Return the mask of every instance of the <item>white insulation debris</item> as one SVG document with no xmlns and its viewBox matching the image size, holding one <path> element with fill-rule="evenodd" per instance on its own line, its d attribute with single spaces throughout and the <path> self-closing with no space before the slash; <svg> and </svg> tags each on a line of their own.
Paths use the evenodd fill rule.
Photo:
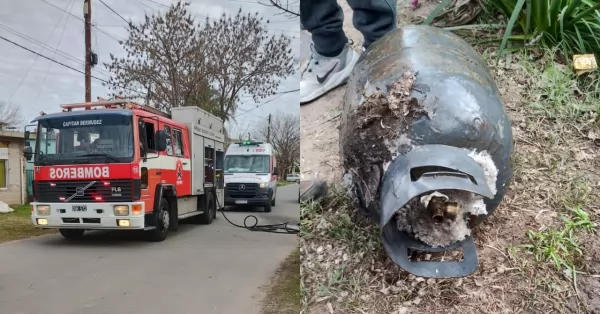
<svg viewBox="0 0 600 314">
<path fill-rule="evenodd" d="M 418 239 L 433 247 L 443 247 L 464 239 L 471 234 L 471 229 L 468 227 L 466 218 L 471 215 L 484 215 L 488 213 L 482 197 L 472 193 L 460 190 L 455 190 L 444 194 L 437 191 L 424 196 L 414 198 L 406 205 L 397 211 L 397 226 L 400 231 L 405 231 L 412 234 Z M 431 214 L 426 208 L 432 197 L 442 197 L 451 202 L 456 202 L 459 206 L 459 210 L 457 218 L 453 221 L 448 219 L 439 224 L 433 224 Z M 493 161 L 490 154 L 486 151 L 478 152 L 473 151 L 468 155 L 472 158 L 482 167 L 485 175 L 486 183 L 494 195 L 497 193 L 496 182 L 498 170 Z"/>
</svg>

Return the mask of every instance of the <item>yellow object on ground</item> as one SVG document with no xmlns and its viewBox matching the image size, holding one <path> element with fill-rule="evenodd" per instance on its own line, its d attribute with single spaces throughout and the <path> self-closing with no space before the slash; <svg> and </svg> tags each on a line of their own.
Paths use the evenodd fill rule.
<svg viewBox="0 0 600 314">
<path fill-rule="evenodd" d="M 574 55 L 573 58 L 573 66 L 575 71 L 577 75 L 580 75 L 589 71 L 597 69 L 597 62 L 594 54 L 584 54 L 582 55 Z"/>
</svg>

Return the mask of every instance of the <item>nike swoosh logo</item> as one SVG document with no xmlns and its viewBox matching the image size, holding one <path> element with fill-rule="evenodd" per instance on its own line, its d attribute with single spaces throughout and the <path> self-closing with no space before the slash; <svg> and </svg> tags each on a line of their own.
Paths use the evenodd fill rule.
<svg viewBox="0 0 600 314">
<path fill-rule="evenodd" d="M 336 64 L 322 77 L 321 77 L 317 75 L 317 81 L 321 84 L 323 84 L 334 70 L 335 70 L 337 65 L 338 65 L 338 62 L 336 62 Z"/>
</svg>

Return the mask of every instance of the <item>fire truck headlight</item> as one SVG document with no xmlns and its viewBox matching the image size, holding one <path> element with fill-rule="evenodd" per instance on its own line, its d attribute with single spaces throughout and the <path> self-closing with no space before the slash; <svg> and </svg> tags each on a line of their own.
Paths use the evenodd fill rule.
<svg viewBox="0 0 600 314">
<path fill-rule="evenodd" d="M 43 216 L 47 216 L 50 215 L 51 212 L 50 207 L 49 205 L 39 205 L 36 207 L 37 215 Z"/>
<path fill-rule="evenodd" d="M 260 184 L 260 188 L 266 188 L 268 186 L 267 183 L 263 183 L 265 182 L 261 183 Z"/>
<path fill-rule="evenodd" d="M 129 215 L 129 206 L 127 205 L 115 205 L 113 209 L 113 212 L 115 216 L 125 216 Z"/>
</svg>

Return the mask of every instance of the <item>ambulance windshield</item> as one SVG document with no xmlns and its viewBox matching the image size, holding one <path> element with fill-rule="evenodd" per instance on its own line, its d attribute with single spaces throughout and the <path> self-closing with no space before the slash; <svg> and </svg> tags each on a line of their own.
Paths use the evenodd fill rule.
<svg viewBox="0 0 600 314">
<path fill-rule="evenodd" d="M 228 155 L 225 159 L 225 166 L 224 173 L 263 173 L 267 174 L 270 173 L 269 168 L 270 168 L 269 159 L 269 155 Z"/>
<path fill-rule="evenodd" d="M 35 156 L 35 164 L 44 165 L 75 164 L 130 162 L 133 157 L 133 137 L 132 116 L 117 114 L 91 114 L 50 118 L 40 120 L 38 125 Z"/>
</svg>

